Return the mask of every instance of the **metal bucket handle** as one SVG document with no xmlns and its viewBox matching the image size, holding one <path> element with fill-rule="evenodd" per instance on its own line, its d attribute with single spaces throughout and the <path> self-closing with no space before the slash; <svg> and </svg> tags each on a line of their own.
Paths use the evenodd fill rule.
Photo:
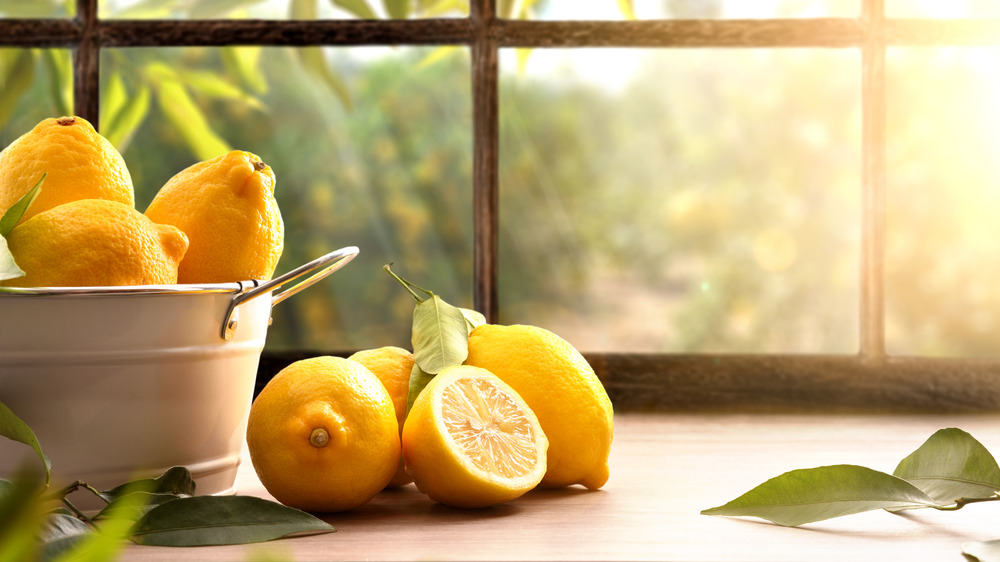
<svg viewBox="0 0 1000 562">
<path fill-rule="evenodd" d="M 293 295 L 321 280 L 348 263 L 360 252 L 356 246 L 348 246 L 326 254 L 274 279 L 263 282 L 253 281 L 255 286 L 248 290 L 242 291 L 233 298 L 228 308 L 222 324 L 221 337 L 227 341 L 233 339 L 238 323 L 238 307 L 244 303 L 276 289 L 307 274 L 312 274 L 305 279 L 273 295 L 271 302 L 272 307 Z"/>
</svg>

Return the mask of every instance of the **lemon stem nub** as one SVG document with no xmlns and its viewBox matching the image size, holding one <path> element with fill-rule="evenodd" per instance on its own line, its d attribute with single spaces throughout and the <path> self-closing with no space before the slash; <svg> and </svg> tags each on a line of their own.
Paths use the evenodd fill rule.
<svg viewBox="0 0 1000 562">
<path fill-rule="evenodd" d="M 260 160 L 257 160 L 253 163 L 255 170 L 259 171 L 263 171 L 267 166 L 264 162 Z"/>
<path fill-rule="evenodd" d="M 325 446 L 329 443 L 330 439 L 329 433 L 324 428 L 320 427 L 312 430 L 308 441 L 315 447 L 320 448 Z"/>
<path fill-rule="evenodd" d="M 75 124 L 75 117 L 61 117 L 56 120 L 56 123 L 62 126 L 69 126 Z"/>
</svg>

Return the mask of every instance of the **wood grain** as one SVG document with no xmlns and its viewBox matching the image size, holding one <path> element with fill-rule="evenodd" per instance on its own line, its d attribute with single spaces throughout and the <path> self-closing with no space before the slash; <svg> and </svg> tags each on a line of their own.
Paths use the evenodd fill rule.
<svg viewBox="0 0 1000 562">
<path fill-rule="evenodd" d="M 1000 538 L 1000 529 L 995 524 L 1000 504 L 976 504 L 957 512 L 914 511 L 898 516 L 879 510 L 789 529 L 756 520 L 702 516 L 700 510 L 723 504 L 769 478 L 792 469 L 848 462 L 888 472 L 938 428 L 956 426 L 970 432 L 992 451 L 1000 451 L 1000 419 L 996 416 L 892 416 L 688 414 L 617 415 L 609 481 L 601 491 L 589 491 L 576 487 L 552 491 L 535 491 L 511 503 L 483 510 L 457 510 L 433 503 L 411 486 L 383 493 L 358 510 L 322 517 L 339 529 L 336 533 L 282 540 L 262 545 L 197 548 L 128 547 L 124 561 L 245 560 L 254 554 L 269 553 L 286 560 L 642 560 L 771 562 L 794 561 L 922 561 L 961 560 L 962 542 Z M 268 497 L 245 461 L 239 472 L 240 493 Z"/>
</svg>

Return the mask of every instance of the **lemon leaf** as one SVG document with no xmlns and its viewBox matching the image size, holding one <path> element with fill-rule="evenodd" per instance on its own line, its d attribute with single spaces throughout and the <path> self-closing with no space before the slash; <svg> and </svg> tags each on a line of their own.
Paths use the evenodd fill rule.
<svg viewBox="0 0 1000 562">
<path fill-rule="evenodd" d="M 407 399 L 407 413 L 411 409 L 413 404 L 425 386 L 432 380 L 434 376 L 423 371 L 418 364 L 414 363 L 409 380 L 409 387 Z"/>
<path fill-rule="evenodd" d="M 978 562 L 1000 562 L 1000 540 L 993 540 L 982 542 L 967 542 L 962 545 L 962 553 L 966 556 Z"/>
<path fill-rule="evenodd" d="M 9 249 L 5 238 L 0 235 L 0 281 L 22 277 L 26 274 L 16 263 Z"/>
<path fill-rule="evenodd" d="M 485 315 L 475 310 L 463 308 L 459 308 L 465 318 L 469 332 L 486 323 Z"/>
<path fill-rule="evenodd" d="M 446 302 L 438 296 L 432 294 L 429 298 L 418 304 L 414 309 L 412 339 L 415 360 L 422 370 L 429 374 L 436 374 L 447 367 L 461 365 L 468 356 L 468 336 L 469 330 L 466 318 L 462 311 Z"/>
<path fill-rule="evenodd" d="M 334 527 L 307 513 L 278 503 L 251 496 L 195 496 L 166 502 L 147 512 L 132 528 L 132 541 L 139 544 L 165 546 L 198 546 L 255 543 L 279 538 L 295 533 L 323 533 L 335 531 Z"/>
<path fill-rule="evenodd" d="M 43 452 L 36 436 L 27 424 L 17 416 L 4 404 L 0 401 L 0 435 L 27 445 L 33 449 L 42 462 L 45 469 L 45 483 L 48 484 L 50 475 L 51 465 L 51 461 Z"/>
<path fill-rule="evenodd" d="M 955 428 L 946 428 L 936 432 L 922 445 L 899 463 L 892 475 L 906 480 L 940 503 L 949 504 L 961 499 L 993 498 L 1000 489 L 1000 467 L 990 452 L 977 440 L 965 431 Z"/>
<path fill-rule="evenodd" d="M 941 507 L 938 503 L 914 485 L 901 478 L 871 469 L 854 465 L 835 465 L 815 468 L 794 470 L 771 479 L 724 505 L 702 511 L 703 515 L 746 516 L 758 517 L 783 526 L 794 526 L 877 509 L 908 509 L 924 507 Z"/>
<path fill-rule="evenodd" d="M 44 172 L 38 182 L 15 202 L 0 218 L 0 236 L 6 237 L 11 232 L 21 219 L 31 204 L 37 197 L 40 192 L 41 186 L 48 174 Z"/>
</svg>

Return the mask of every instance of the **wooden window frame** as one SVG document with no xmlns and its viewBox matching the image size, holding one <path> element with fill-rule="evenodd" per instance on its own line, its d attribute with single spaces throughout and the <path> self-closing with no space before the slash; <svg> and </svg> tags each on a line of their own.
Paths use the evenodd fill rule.
<svg viewBox="0 0 1000 562">
<path fill-rule="evenodd" d="M 784 47 L 857 49 L 861 52 L 862 156 L 862 239 L 860 271 L 859 350 L 855 355 L 651 354 L 611 353 L 585 354 L 605 384 L 617 409 L 764 411 L 800 410 L 990 412 L 1000 404 L 1000 359 L 935 358 L 888 356 L 884 344 L 884 275 L 886 184 L 886 50 L 894 46 L 1000 46 L 1000 19 L 939 20 L 886 18 L 883 0 L 861 0 L 861 14 L 855 18 L 728 20 L 548 21 L 505 20 L 496 17 L 496 0 L 471 0 L 467 18 L 396 20 L 102 20 L 97 17 L 97 0 L 76 0 L 76 17 L 71 19 L 0 19 L 0 47 L 72 48 L 75 112 L 96 124 L 99 116 L 99 57 L 102 48 L 257 45 L 271 46 L 464 45 L 470 49 L 472 62 L 473 148 L 474 304 L 492 322 L 498 318 L 498 253 L 499 53 L 502 48 L 633 47 L 668 48 L 767 48 Z M 316 354 L 307 352 L 263 354 L 259 385 L 281 367 L 298 358 Z"/>
</svg>

